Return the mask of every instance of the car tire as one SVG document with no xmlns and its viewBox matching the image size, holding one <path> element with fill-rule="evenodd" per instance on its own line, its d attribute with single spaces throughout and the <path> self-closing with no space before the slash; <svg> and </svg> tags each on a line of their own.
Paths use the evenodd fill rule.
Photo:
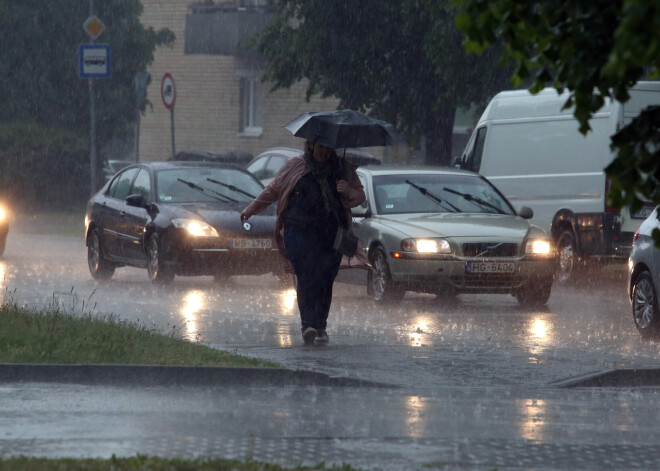
<svg viewBox="0 0 660 471">
<path fill-rule="evenodd" d="M 631 299 L 633 318 L 637 329 L 644 338 L 656 338 L 660 337 L 660 318 L 657 294 L 655 288 L 651 274 L 646 270 L 635 279 L 632 290 L 632 299 Z"/>
<path fill-rule="evenodd" d="M 373 300 L 378 303 L 397 302 L 401 301 L 406 292 L 398 286 L 392 281 L 391 272 L 388 265 L 384 248 L 380 246 L 372 251 L 371 261 L 372 267 L 368 275 L 368 285 Z"/>
<path fill-rule="evenodd" d="M 569 229 L 560 234 L 556 245 L 557 249 L 558 259 L 556 274 L 556 278 L 559 283 L 566 284 L 575 281 L 579 260 L 577 252 L 577 247 L 575 237 Z"/>
<path fill-rule="evenodd" d="M 162 246 L 159 236 L 154 233 L 149 237 L 146 248 L 147 266 L 148 274 L 151 281 L 156 284 L 165 284 L 169 283 L 173 280 L 175 275 L 174 271 L 163 263 Z"/>
<path fill-rule="evenodd" d="M 534 282 L 529 282 L 517 290 L 514 294 L 520 306 L 525 307 L 536 307 L 545 305 L 549 299 L 552 287 L 553 278 L 548 278 L 549 279 L 534 280 Z"/>
<path fill-rule="evenodd" d="M 115 264 L 109 261 L 104 258 L 98 230 L 99 229 L 94 228 L 89 236 L 87 244 L 87 249 L 88 267 L 93 279 L 98 280 L 107 280 L 111 278 L 115 270 Z"/>
</svg>

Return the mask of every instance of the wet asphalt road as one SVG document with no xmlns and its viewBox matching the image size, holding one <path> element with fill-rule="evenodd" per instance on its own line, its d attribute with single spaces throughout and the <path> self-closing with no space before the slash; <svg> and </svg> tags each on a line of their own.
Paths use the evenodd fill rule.
<svg viewBox="0 0 660 471">
<path fill-rule="evenodd" d="M 0 451 L 1 455 L 93 456 L 144 453 L 178 456 L 250 457 L 288 463 L 342 462 L 373 469 L 416 469 L 428 463 L 441 469 L 660 469 L 657 388 L 581 388 L 569 390 L 553 387 L 553 381 L 605 369 L 658 366 L 659 343 L 641 341 L 633 325 L 625 287 L 625 271 L 610 269 L 573 287 L 555 286 L 547 307 L 539 310 L 521 310 L 511 296 L 460 296 L 455 304 L 439 304 L 433 296 L 408 294 L 400 305 L 379 307 L 366 297 L 362 286 L 337 283 L 329 322 L 330 345 L 323 347 L 302 346 L 294 291 L 271 276 L 231 278 L 226 284 L 216 284 L 211 277 L 178 278 L 168 287 L 151 286 L 144 270 L 118 269 L 111 281 L 99 285 L 88 275 L 83 237 L 54 236 L 10 231 L 7 250 L 0 260 L 0 288 L 20 304 L 36 307 L 57 303 L 74 312 L 113 313 L 127 320 L 136 321 L 226 350 L 276 361 L 288 366 L 394 385 L 397 389 L 269 388 L 126 388 L 18 383 L 0 385 Z"/>
</svg>

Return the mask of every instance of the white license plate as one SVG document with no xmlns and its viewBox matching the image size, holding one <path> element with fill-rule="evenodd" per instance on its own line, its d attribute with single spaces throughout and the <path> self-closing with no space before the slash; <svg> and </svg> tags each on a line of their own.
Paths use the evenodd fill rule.
<svg viewBox="0 0 660 471">
<path fill-rule="evenodd" d="M 466 262 L 466 273 L 480 274 L 481 273 L 511 273 L 515 272 L 516 266 L 514 262 Z"/>
<path fill-rule="evenodd" d="M 236 239 L 231 239 L 230 241 L 229 248 L 234 249 L 268 249 L 272 247 L 272 239 L 254 239 L 238 238 Z"/>
</svg>

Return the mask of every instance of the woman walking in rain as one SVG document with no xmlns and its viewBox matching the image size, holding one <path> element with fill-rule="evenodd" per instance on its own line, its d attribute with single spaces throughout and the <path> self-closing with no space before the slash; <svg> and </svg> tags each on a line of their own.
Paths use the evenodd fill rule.
<svg viewBox="0 0 660 471">
<path fill-rule="evenodd" d="M 365 199 L 364 189 L 355 171 L 355 166 L 344 159 L 339 159 L 334 149 L 312 141 L 306 140 L 304 154 L 287 162 L 276 176 L 241 214 L 242 221 L 264 210 L 273 202 L 277 202 L 276 238 L 280 249 L 291 264 L 297 279 L 297 297 L 301 320 L 302 336 L 305 344 L 326 343 L 330 340 L 326 330 L 328 315 L 331 303 L 333 285 L 343 255 L 333 247 L 338 228 L 349 229 L 352 223 L 350 208 L 360 205 Z"/>
</svg>

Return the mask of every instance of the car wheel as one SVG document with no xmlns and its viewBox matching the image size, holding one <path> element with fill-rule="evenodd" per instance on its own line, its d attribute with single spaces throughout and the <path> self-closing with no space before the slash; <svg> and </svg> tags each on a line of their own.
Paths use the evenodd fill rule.
<svg viewBox="0 0 660 471">
<path fill-rule="evenodd" d="M 514 294 L 520 306 L 527 307 L 532 307 L 545 305 L 550 297 L 553 279 L 551 278 L 536 280 L 527 283 L 522 287 L 517 290 Z"/>
<path fill-rule="evenodd" d="M 578 257 L 576 247 L 575 237 L 571 231 L 564 231 L 557 240 L 557 251 L 559 260 L 558 261 L 556 275 L 557 280 L 561 283 L 566 283 L 574 281 L 576 271 L 578 262 Z"/>
<path fill-rule="evenodd" d="M 164 265 L 162 256 L 160 239 L 159 239 L 158 234 L 152 234 L 149 238 L 147 244 L 147 269 L 150 280 L 154 283 L 165 284 L 171 282 L 174 278 L 175 275 L 173 270 Z"/>
<path fill-rule="evenodd" d="M 386 255 L 383 247 L 377 247 L 374 251 L 371 262 L 372 264 L 372 269 L 369 273 L 368 278 L 368 282 L 373 300 L 378 303 L 385 302 L 396 302 L 401 300 L 406 293 L 392 281 L 390 269 L 386 260 Z"/>
<path fill-rule="evenodd" d="M 636 327 L 640 333 L 644 338 L 657 338 L 660 330 L 660 318 L 658 310 L 658 300 L 652 278 L 649 272 L 642 272 L 636 279 L 633 286 L 632 295 L 632 311 Z"/>
<path fill-rule="evenodd" d="M 87 246 L 88 264 L 89 270 L 92 276 L 96 280 L 106 280 L 111 278 L 114 273 L 115 265 L 104 258 L 99 236 L 98 229 L 94 229 L 89 237 Z"/>
</svg>

